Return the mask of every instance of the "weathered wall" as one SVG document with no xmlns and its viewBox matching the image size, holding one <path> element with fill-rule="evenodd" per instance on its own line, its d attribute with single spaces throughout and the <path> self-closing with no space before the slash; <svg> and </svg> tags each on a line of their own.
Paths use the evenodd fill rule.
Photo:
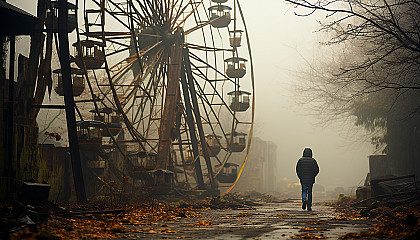
<svg viewBox="0 0 420 240">
<path fill-rule="evenodd" d="M 0 167 L 2 174 L 1 192 L 0 199 L 3 200 L 10 201 L 17 197 L 17 194 L 22 183 L 27 180 L 37 180 L 39 171 L 38 162 L 38 127 L 28 124 L 15 124 L 13 130 L 14 141 L 12 149 L 13 155 L 12 166 L 9 167 L 10 175 L 8 175 L 5 162 L 7 158 L 6 151 L 2 152 L 2 163 Z M 4 139 L 8 135 L 4 134 L 0 136 Z M 4 144 L 5 140 L 1 142 Z M 9 184 L 8 189 L 7 188 L 7 184 Z"/>
<path fill-rule="evenodd" d="M 0 35 L 0 144 L 0 200 L 5 200 L 6 197 L 7 183 L 6 156 L 6 150 L 5 152 L 6 144 L 5 146 L 6 140 L 6 133 L 5 135 L 6 128 L 5 113 L 4 115 L 5 110 L 4 93 L 5 89 L 4 84 L 6 83 L 5 70 L 5 65 L 4 58 L 5 54 L 3 41 L 5 37 Z"/>
<path fill-rule="evenodd" d="M 39 183 L 44 181 L 50 184 L 51 186 L 49 198 L 50 201 L 66 201 L 70 199 L 72 186 L 73 185 L 70 158 L 68 154 L 68 148 L 62 147 L 56 147 L 51 144 L 40 144 L 39 147 L 39 157 L 38 166 L 39 168 L 37 180 Z"/>
<path fill-rule="evenodd" d="M 390 126 L 390 130 L 392 139 L 388 144 L 387 155 L 374 155 L 369 157 L 369 164 L 371 176 L 372 179 L 391 175 L 396 176 L 415 175 L 418 180 L 420 177 L 420 148 L 418 147 L 420 144 L 420 127 L 417 126 L 420 118 L 416 116 L 408 121 L 402 121 Z"/>
<path fill-rule="evenodd" d="M 390 158 L 386 155 L 371 155 L 370 157 L 369 155 L 369 160 L 370 178 L 373 179 L 378 179 L 386 177 L 389 177 L 393 175 L 396 176 L 397 174 L 396 168 Z"/>
<path fill-rule="evenodd" d="M 16 124 L 14 127 L 14 142 L 15 140 L 14 149 L 14 164 L 13 168 L 16 173 L 17 181 L 18 185 L 21 185 L 23 181 L 32 179 L 35 180 L 37 179 L 39 168 L 37 164 L 38 150 L 38 127 L 30 125 Z"/>
<path fill-rule="evenodd" d="M 265 141 L 255 136 L 252 140 L 251 146 L 247 162 L 243 173 L 240 179 L 234 189 L 234 191 L 249 191 L 268 192 L 277 191 L 277 181 L 276 177 L 277 173 L 277 147 L 273 142 Z M 239 155 L 233 156 L 233 162 L 241 164 L 245 155 L 245 151 Z"/>
</svg>

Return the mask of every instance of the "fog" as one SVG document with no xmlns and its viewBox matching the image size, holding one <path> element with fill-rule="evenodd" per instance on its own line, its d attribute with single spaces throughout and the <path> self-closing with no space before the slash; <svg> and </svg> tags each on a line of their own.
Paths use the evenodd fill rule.
<svg viewBox="0 0 420 240">
<path fill-rule="evenodd" d="M 302 80 L 297 73 L 309 67 L 307 62 L 316 61 L 317 57 L 322 57 L 318 50 L 320 46 L 319 42 L 322 37 L 322 33 L 315 33 L 319 26 L 317 20 L 323 20 L 321 16 L 299 17 L 294 15 L 294 8 L 282 1 L 274 0 L 266 0 L 263 5 L 258 1 L 242 1 L 242 8 L 245 13 L 249 30 L 255 65 L 256 95 L 255 135 L 265 140 L 274 142 L 277 146 L 279 179 L 286 177 L 293 181 L 298 181 L 294 170 L 297 159 L 301 157 L 304 148 L 309 147 L 313 149 L 314 156 L 320 166 L 320 172 L 316 182 L 328 187 L 340 186 L 349 187 L 359 184 L 365 177 L 368 170 L 368 160 L 367 156 L 373 154 L 373 148 L 363 133 L 351 124 L 341 122 L 328 126 L 321 126 L 322 118 L 313 115 L 309 106 L 299 105 L 295 95 L 295 88 Z"/>
<path fill-rule="evenodd" d="M 314 61 L 321 56 L 319 41 L 322 37 L 320 33 L 316 33 L 318 26 L 317 20 L 322 20 L 322 16 L 299 17 L 294 15 L 294 8 L 279 0 L 266 0 L 262 1 L 241 1 L 241 7 L 244 12 L 250 36 L 255 72 L 256 95 L 255 136 L 267 141 L 272 141 L 277 145 L 278 163 L 278 174 L 277 179 L 288 178 L 293 182 L 298 182 L 295 172 L 295 166 L 297 159 L 301 157 L 304 148 L 309 147 L 313 149 L 314 156 L 320 167 L 320 172 L 316 182 L 329 187 L 339 186 L 350 187 L 361 183 L 364 179 L 368 170 L 368 155 L 373 154 L 373 148 L 363 135 L 363 130 L 355 133 L 356 129 L 352 124 L 340 122 L 327 126 L 321 126 L 322 118 L 312 115 L 311 108 L 297 103 L 299 99 L 295 97 L 295 89 L 303 80 L 298 73 L 308 67 L 308 62 Z M 25 0 L 13 0 L 9 2 L 35 15 L 35 4 Z"/>
</svg>

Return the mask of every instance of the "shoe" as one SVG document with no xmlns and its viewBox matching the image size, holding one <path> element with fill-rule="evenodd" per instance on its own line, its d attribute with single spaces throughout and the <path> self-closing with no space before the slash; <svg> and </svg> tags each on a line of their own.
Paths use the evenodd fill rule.
<svg viewBox="0 0 420 240">
<path fill-rule="evenodd" d="M 305 210 L 306 209 L 307 201 L 308 200 L 304 200 L 302 204 L 302 209 Z"/>
<path fill-rule="evenodd" d="M 310 208 L 308 208 L 307 211 L 312 211 L 312 209 Z"/>
</svg>

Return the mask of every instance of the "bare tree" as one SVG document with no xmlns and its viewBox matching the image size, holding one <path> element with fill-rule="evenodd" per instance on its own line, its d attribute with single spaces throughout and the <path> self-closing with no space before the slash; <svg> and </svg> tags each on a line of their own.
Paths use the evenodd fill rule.
<svg viewBox="0 0 420 240">
<path fill-rule="evenodd" d="M 309 10 L 309 13 L 295 13 L 300 16 L 307 16 L 319 11 L 325 12 L 328 21 L 321 24 L 320 31 L 329 32 L 335 34 L 325 44 L 337 44 L 352 41 L 363 46 L 364 50 L 364 58 L 355 63 L 349 63 L 334 73 L 336 80 L 345 85 L 358 84 L 363 81 L 363 86 L 356 94 L 362 94 L 389 88 L 396 89 L 420 89 L 419 74 L 420 40 L 420 1 L 414 0 L 394 0 L 390 1 L 384 0 L 377 1 L 355 0 L 337 0 L 317 1 L 295 0 L 285 0 L 297 7 L 299 11 Z"/>
<path fill-rule="evenodd" d="M 324 13 L 326 21 L 320 23 L 320 32 L 326 32 L 331 37 L 323 44 L 331 46 L 341 46 L 343 51 L 332 57 L 334 61 L 311 63 L 311 70 L 305 76 L 309 80 L 301 90 L 306 97 L 305 101 L 311 101 L 317 103 L 318 109 L 317 113 L 327 115 L 329 120 L 335 119 L 339 116 L 356 116 L 355 124 L 363 126 L 368 130 L 375 133 L 371 141 L 379 147 L 385 144 L 389 146 L 397 146 L 402 140 L 401 136 L 405 136 L 405 140 L 411 138 L 410 142 L 418 142 L 413 140 L 419 126 L 420 100 L 420 66 L 419 62 L 420 52 L 420 0 L 320 0 L 316 1 L 306 0 L 284 0 L 296 7 L 296 16 L 308 16 L 317 13 Z M 395 156 L 402 147 L 394 147 Z"/>
<path fill-rule="evenodd" d="M 408 90 L 420 90 L 420 84 L 419 58 L 420 54 L 420 2 L 408 0 L 394 0 L 390 1 L 384 0 L 375 1 L 357 0 L 333 0 L 321 1 L 287 0 L 285 1 L 295 5 L 297 9 L 295 14 L 299 16 L 307 16 L 319 11 L 325 12 L 327 21 L 321 24 L 320 31 L 332 33 L 332 37 L 323 44 L 330 45 L 346 44 L 347 50 L 338 57 L 331 67 L 324 63 L 321 69 L 314 65 L 311 71 L 309 88 L 315 96 L 322 96 L 325 105 L 339 112 L 347 112 L 354 102 L 368 94 L 388 89 L 395 90 L 392 102 Z"/>
</svg>

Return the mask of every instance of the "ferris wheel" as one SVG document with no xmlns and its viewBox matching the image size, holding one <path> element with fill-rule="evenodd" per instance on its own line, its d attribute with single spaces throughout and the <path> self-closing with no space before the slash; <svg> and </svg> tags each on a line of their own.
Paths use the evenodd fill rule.
<svg viewBox="0 0 420 240">
<path fill-rule="evenodd" d="M 219 183 L 235 184 L 239 177 L 238 164 L 230 161 L 232 155 L 242 152 L 246 161 L 251 139 L 254 115 L 254 81 L 251 50 L 244 18 L 239 0 L 96 0 L 80 0 L 68 5 L 68 28 L 75 36 L 72 64 L 73 89 L 77 98 L 82 87 L 92 100 L 82 102 L 90 107 L 91 118 L 81 112 L 78 127 L 80 149 L 87 151 L 110 149 L 122 152 L 126 160 L 133 178 L 156 173 L 155 182 L 166 184 L 176 173 L 183 173 L 184 179 L 199 189 L 216 188 Z M 46 20 L 53 27 L 55 14 L 53 6 Z M 56 71 L 57 77 L 57 95 L 63 92 L 60 82 L 60 71 Z"/>
</svg>

